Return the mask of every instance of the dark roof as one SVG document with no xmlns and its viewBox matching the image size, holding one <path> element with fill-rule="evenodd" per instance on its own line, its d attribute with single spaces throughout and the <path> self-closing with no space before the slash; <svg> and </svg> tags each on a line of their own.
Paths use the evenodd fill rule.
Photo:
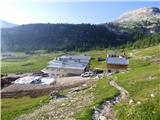
<svg viewBox="0 0 160 120">
<path fill-rule="evenodd" d="M 127 58 L 123 58 L 115 57 L 110 57 L 106 58 L 106 63 L 109 64 L 115 64 L 128 65 L 129 63 Z"/>
</svg>

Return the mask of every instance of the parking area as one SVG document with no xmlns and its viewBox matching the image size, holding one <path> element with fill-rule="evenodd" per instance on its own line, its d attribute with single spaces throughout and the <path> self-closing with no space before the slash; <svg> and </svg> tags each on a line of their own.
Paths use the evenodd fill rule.
<svg viewBox="0 0 160 120">
<path fill-rule="evenodd" d="M 78 84 L 85 83 L 87 81 L 93 79 L 89 77 L 82 78 L 84 77 L 78 76 L 74 76 L 72 77 L 61 77 L 56 79 L 56 85 L 62 86 L 66 85 L 64 86 L 68 86 Z"/>
</svg>

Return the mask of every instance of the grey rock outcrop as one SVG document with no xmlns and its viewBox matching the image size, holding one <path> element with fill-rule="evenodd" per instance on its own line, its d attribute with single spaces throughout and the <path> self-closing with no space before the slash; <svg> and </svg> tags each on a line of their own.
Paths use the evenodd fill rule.
<svg viewBox="0 0 160 120">
<path fill-rule="evenodd" d="M 127 32 L 140 31 L 143 33 L 151 33 L 160 32 L 160 10 L 159 8 L 151 7 L 143 7 L 145 8 L 141 8 L 139 9 L 133 10 L 126 12 L 120 16 L 119 15 L 118 19 L 111 23 L 117 31 L 123 32 Z"/>
</svg>

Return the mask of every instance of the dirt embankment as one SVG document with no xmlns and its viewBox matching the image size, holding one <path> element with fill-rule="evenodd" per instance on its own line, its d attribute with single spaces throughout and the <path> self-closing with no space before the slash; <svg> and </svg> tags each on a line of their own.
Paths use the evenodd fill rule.
<svg viewBox="0 0 160 120">
<path fill-rule="evenodd" d="M 93 105 L 94 99 L 94 93 L 92 92 L 95 88 L 96 87 L 95 82 L 96 84 L 96 79 L 93 79 L 86 82 L 86 83 L 77 87 L 72 88 L 67 90 L 67 93 L 62 94 L 62 96 L 54 97 L 50 100 L 48 104 L 46 104 L 39 108 L 34 110 L 34 111 L 28 114 L 29 113 L 20 116 L 15 119 L 16 120 L 75 120 L 75 115 L 81 111 L 86 107 L 92 105 Z"/>
<path fill-rule="evenodd" d="M 52 92 L 61 90 L 68 88 L 71 88 L 76 87 L 82 84 L 83 84 L 89 80 L 91 79 L 89 78 L 84 78 L 77 76 L 79 77 L 67 77 L 59 78 L 57 79 L 55 84 L 53 85 L 48 85 L 32 84 L 13 84 L 1 90 L 1 97 L 4 98 L 10 98 L 14 97 L 14 98 L 28 95 L 32 97 L 35 97 L 44 95 L 48 95 Z"/>
<path fill-rule="evenodd" d="M 1 78 L 1 88 L 2 88 L 9 86 L 11 84 L 13 84 L 11 83 L 20 77 L 3 77 L 5 78 Z"/>
</svg>

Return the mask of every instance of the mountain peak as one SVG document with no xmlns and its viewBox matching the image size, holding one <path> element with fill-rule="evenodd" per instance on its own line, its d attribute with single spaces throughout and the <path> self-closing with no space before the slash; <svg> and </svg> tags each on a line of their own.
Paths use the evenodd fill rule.
<svg viewBox="0 0 160 120">
<path fill-rule="evenodd" d="M 119 23 L 128 22 L 135 22 L 146 21 L 150 21 L 148 22 L 154 21 L 158 19 L 160 20 L 160 9 L 155 7 L 143 7 L 145 8 L 141 8 L 139 9 L 133 10 L 126 12 L 119 17 L 119 18 L 115 21 Z"/>
<path fill-rule="evenodd" d="M 152 14 L 156 14 L 160 13 L 160 9 L 156 7 L 145 7 L 141 8 L 133 11 L 140 12 L 147 13 L 145 12 Z"/>
<path fill-rule="evenodd" d="M 160 13 L 160 9 L 156 7 L 145 7 L 140 9 L 138 9 L 146 12 L 148 12 L 156 14 Z"/>
</svg>

